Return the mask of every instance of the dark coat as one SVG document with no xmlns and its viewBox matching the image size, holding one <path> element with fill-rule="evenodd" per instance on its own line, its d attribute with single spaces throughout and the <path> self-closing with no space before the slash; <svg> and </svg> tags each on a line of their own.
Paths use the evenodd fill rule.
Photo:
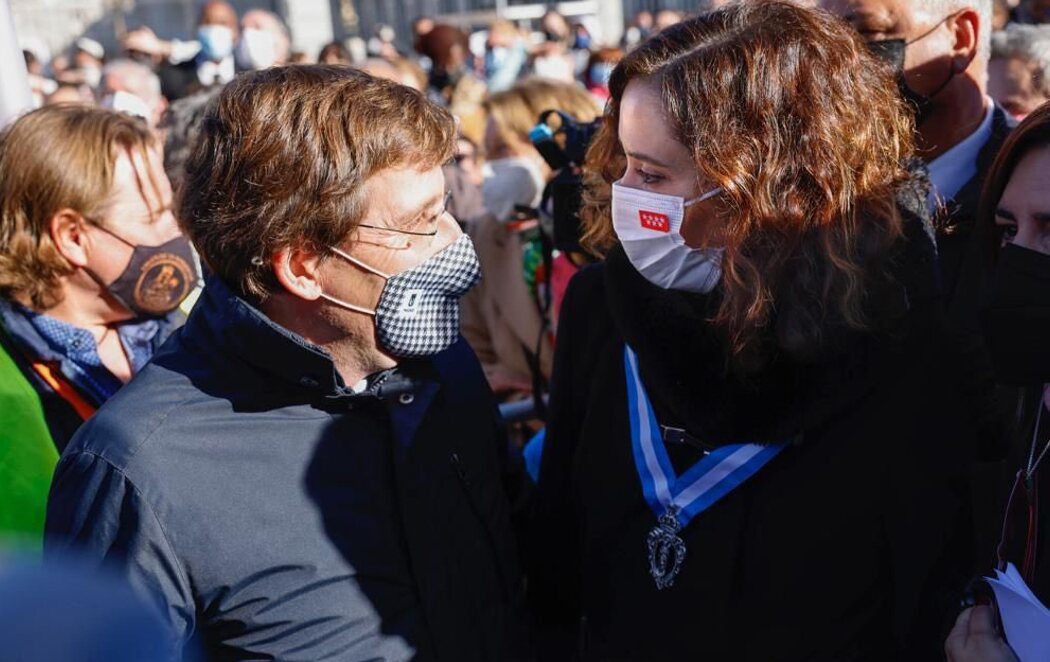
<svg viewBox="0 0 1050 662">
<path fill-rule="evenodd" d="M 1000 456 L 977 465 L 975 480 L 975 513 L 980 569 L 987 573 L 998 561 L 1011 562 L 1024 574 L 1025 548 L 1029 537 L 1026 487 L 1034 488 L 1038 504 L 1033 567 L 1028 568 L 1031 589 L 1046 603 L 1050 604 L 1050 476 L 1048 457 L 1038 460 L 1050 439 L 1050 413 L 1043 406 L 1044 389 L 1050 381 L 1050 349 L 1046 346 L 1050 332 L 1050 256 L 1019 246 L 1007 246 L 1000 250 L 994 264 L 988 262 L 989 277 L 980 312 L 982 328 L 1006 407 L 1007 432 Z M 1017 473 L 1029 467 L 1031 462 L 1035 469 L 1031 484 L 1018 484 L 1014 504 L 1007 517 L 1007 506 Z"/>
<path fill-rule="evenodd" d="M 175 64 L 165 61 L 156 72 L 161 84 L 161 92 L 165 98 L 172 102 L 191 95 L 206 88 L 201 84 L 197 74 L 197 63 L 195 58 L 187 61 Z"/>
<path fill-rule="evenodd" d="M 662 290 L 644 281 L 617 247 L 604 264 L 579 272 L 566 294 L 556 353 L 549 425 L 541 464 L 529 568 L 531 599 L 543 632 L 543 660 L 569 659 L 572 649 L 582 650 L 582 660 L 654 662 L 688 660 L 884 660 L 937 658 L 968 564 L 965 470 L 974 444 L 947 370 L 940 335 L 943 324 L 932 241 L 918 219 L 910 216 L 908 237 L 894 265 L 899 287 L 887 291 L 880 323 L 892 322 L 884 333 L 848 333 L 820 361 L 800 362 L 782 354 L 760 373 L 744 381 L 725 372 L 725 346 L 706 322 L 718 297 Z M 681 533 L 689 553 L 674 587 L 658 592 L 648 572 L 646 536 L 657 520 L 643 497 L 630 448 L 623 355 L 625 341 L 637 352 L 641 374 L 659 422 L 684 428 L 695 438 L 714 444 L 795 440 L 761 471 L 691 522 Z M 694 449 L 667 445 L 678 473 L 701 457 Z"/>
<path fill-rule="evenodd" d="M 210 89 L 215 86 L 202 84 L 198 76 L 198 68 L 201 61 L 199 53 L 195 58 L 179 63 L 164 62 L 156 71 L 161 84 L 161 93 L 169 102 L 184 98 L 205 90 Z M 239 65 L 235 65 L 236 72 L 240 74 L 242 70 Z"/>
<path fill-rule="evenodd" d="M 117 563 L 136 586 L 159 601 L 175 629 L 178 648 L 192 635 L 200 639 L 211 659 L 505 661 L 525 656 L 521 578 L 501 475 L 505 443 L 494 402 L 476 359 L 462 340 L 431 359 L 408 362 L 378 378 L 360 395 L 344 387 L 328 354 L 278 326 L 212 278 L 188 322 L 141 373 L 82 428 L 60 460 L 49 504 L 45 551 L 52 554 L 68 546 L 81 547 L 89 556 Z"/>
<path fill-rule="evenodd" d="M 977 221 L 980 201 L 985 181 L 995 159 L 1011 131 L 1017 126 L 1018 122 L 997 103 L 993 109 L 992 134 L 979 153 L 977 164 L 977 174 L 961 188 L 953 200 L 948 201 L 946 208 L 940 211 L 934 221 L 937 233 L 937 245 L 945 302 L 952 302 L 958 297 L 970 297 L 974 293 L 964 284 L 967 280 L 963 275 L 968 249 Z"/>
<path fill-rule="evenodd" d="M 977 559 L 980 575 L 990 575 L 998 563 L 1001 552 L 1003 562 L 1010 562 L 1022 571 L 1027 536 L 1027 502 L 1019 492 L 1007 518 L 1007 508 L 1017 472 L 1027 466 L 1029 452 L 1034 439 L 1036 443 L 1035 456 L 1039 454 L 1050 438 L 1050 418 L 1044 410 L 1037 435 L 1035 428 L 1037 411 L 1042 405 L 1044 384 L 1027 388 L 1010 389 L 1003 397 L 1015 409 L 1006 438 L 1008 447 L 1005 458 L 978 464 L 974 489 Z M 1044 458 L 1036 475 L 1038 507 L 1035 512 L 1037 518 L 1035 568 L 1030 587 L 1045 604 L 1050 604 L 1050 483 L 1048 465 Z"/>
</svg>

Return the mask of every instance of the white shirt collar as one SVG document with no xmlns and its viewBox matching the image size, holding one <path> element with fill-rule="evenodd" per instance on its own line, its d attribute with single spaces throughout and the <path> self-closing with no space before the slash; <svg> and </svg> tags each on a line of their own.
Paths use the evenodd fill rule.
<svg viewBox="0 0 1050 662">
<path fill-rule="evenodd" d="M 197 69 L 197 73 L 198 79 L 203 86 L 208 87 L 217 84 L 225 84 L 229 82 L 234 78 L 235 72 L 234 58 L 231 54 L 221 61 L 217 63 L 210 60 L 205 60 L 199 63 Z"/>
<path fill-rule="evenodd" d="M 944 153 L 928 163 L 928 171 L 932 186 L 928 200 L 931 211 L 935 211 L 941 202 L 953 199 L 968 181 L 978 174 L 977 162 L 981 151 L 991 137 L 995 107 L 991 99 L 986 97 L 985 102 L 987 110 L 984 118 L 978 127 L 967 137 Z"/>
</svg>

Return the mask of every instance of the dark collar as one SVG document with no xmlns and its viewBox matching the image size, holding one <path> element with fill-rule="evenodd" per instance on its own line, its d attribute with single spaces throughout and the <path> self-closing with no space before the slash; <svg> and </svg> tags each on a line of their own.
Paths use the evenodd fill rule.
<svg viewBox="0 0 1050 662">
<path fill-rule="evenodd" d="M 211 351 L 234 355 L 261 371 L 297 386 L 330 394 L 341 394 L 347 391 L 330 355 L 326 351 L 271 320 L 259 310 L 235 294 L 220 278 L 213 276 L 208 279 L 200 299 L 187 321 L 183 336 L 188 342 L 202 345 Z"/>
<path fill-rule="evenodd" d="M 368 386 L 362 393 L 354 393 L 345 383 L 328 352 L 275 322 L 258 309 L 237 295 L 219 277 L 213 276 L 208 279 L 200 300 L 187 321 L 182 337 L 186 342 L 204 347 L 207 351 L 236 356 L 258 370 L 292 386 L 296 390 L 306 390 L 328 398 L 367 396 L 386 398 L 418 389 L 422 381 L 436 381 L 435 370 L 428 360 L 403 361 L 395 368 L 370 376 Z"/>
<path fill-rule="evenodd" d="M 6 299 L 0 298 L 0 324 L 9 336 L 26 355 L 34 360 L 40 360 L 46 363 L 63 361 L 64 357 L 51 347 L 50 343 L 40 334 L 28 318 L 20 311 L 16 305 Z"/>
<path fill-rule="evenodd" d="M 33 311 L 28 312 L 19 304 L 0 298 L 0 325 L 17 344 L 26 355 L 45 362 L 60 362 L 69 357 L 61 348 L 62 342 L 59 338 L 47 338 L 33 322 L 30 315 L 39 315 Z M 175 328 L 177 312 L 163 318 L 143 321 L 131 321 L 120 325 L 119 332 L 122 336 L 135 339 L 143 344 L 151 344 L 155 350 Z M 68 325 L 72 331 L 80 330 L 72 325 Z M 61 324 L 66 324 L 57 320 Z"/>
<path fill-rule="evenodd" d="M 803 429 L 799 399 L 801 373 L 783 357 L 773 358 L 760 373 L 743 378 L 732 373 L 728 365 L 728 350 L 722 336 L 707 322 L 717 309 L 719 289 L 707 295 L 663 289 L 651 284 L 631 265 L 622 248 L 618 246 L 607 256 L 604 266 L 606 298 L 613 321 L 627 343 L 638 356 L 640 373 L 660 424 L 683 429 L 692 437 L 709 446 L 748 442 L 777 442 L 793 438 Z"/>
<path fill-rule="evenodd" d="M 638 355 L 640 371 L 660 424 L 682 429 L 704 444 L 717 446 L 729 443 L 799 441 L 806 432 L 818 427 L 861 399 L 891 368 L 881 355 L 897 342 L 914 305 L 938 301 L 924 187 L 911 182 L 898 191 L 898 205 L 905 219 L 905 237 L 895 246 L 886 265 L 893 273 L 891 281 L 870 283 L 867 307 L 877 327 L 864 333 L 834 326 L 825 330 L 826 343 L 813 355 L 795 355 L 779 347 L 771 335 L 764 366 L 744 375 L 730 368 L 726 341 L 710 322 L 720 302 L 720 287 L 706 295 L 663 289 L 648 282 L 632 265 L 620 245 L 611 250 L 604 264 L 606 297 L 612 319 L 626 342 Z"/>
</svg>

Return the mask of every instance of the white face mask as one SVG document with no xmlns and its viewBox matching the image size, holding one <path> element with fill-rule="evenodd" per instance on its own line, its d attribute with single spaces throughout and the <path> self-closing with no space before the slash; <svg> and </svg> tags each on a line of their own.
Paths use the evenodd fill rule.
<svg viewBox="0 0 1050 662">
<path fill-rule="evenodd" d="M 694 249 L 687 246 L 680 232 L 686 208 L 722 193 L 722 188 L 716 188 L 688 201 L 678 196 L 660 194 L 624 186 L 617 182 L 612 187 L 612 212 L 614 229 L 632 265 L 650 282 L 662 288 L 704 293 L 712 292 L 721 277 L 721 260 L 725 249 L 717 248 Z"/>
<path fill-rule="evenodd" d="M 93 65 L 88 65 L 80 69 L 85 83 L 90 87 L 94 89 L 98 88 L 101 81 L 102 73 L 101 68 Z"/>
<path fill-rule="evenodd" d="M 268 68 L 275 64 L 277 57 L 274 36 L 268 32 L 252 28 L 245 28 L 242 33 L 235 49 L 235 57 L 238 64 L 244 70 L 260 70 Z"/>
<path fill-rule="evenodd" d="M 485 165 L 484 179 L 481 188 L 484 205 L 499 221 L 505 221 L 513 217 L 515 205 L 535 207 L 539 204 L 545 183 L 542 172 L 532 160 L 526 157 L 511 157 L 488 161 Z"/>
<path fill-rule="evenodd" d="M 234 34 L 231 28 L 223 25 L 210 24 L 199 26 L 197 33 L 197 38 L 201 46 L 201 52 L 206 59 L 217 62 L 222 61 L 232 53 L 234 45 Z"/>
<path fill-rule="evenodd" d="M 150 122 L 152 113 L 150 106 L 144 100 L 137 96 L 122 90 L 119 90 L 103 97 L 100 103 L 102 107 L 111 109 L 142 118 Z"/>
</svg>

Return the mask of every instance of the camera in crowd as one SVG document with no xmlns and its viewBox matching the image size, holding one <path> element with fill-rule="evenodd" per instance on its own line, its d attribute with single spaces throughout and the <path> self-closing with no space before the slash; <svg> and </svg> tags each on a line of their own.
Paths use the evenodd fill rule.
<svg viewBox="0 0 1050 662">
<path fill-rule="evenodd" d="M 576 253 L 584 251 L 580 246 L 580 223 L 578 214 L 582 201 L 582 167 L 588 146 L 600 126 L 601 120 L 584 123 L 561 111 L 547 110 L 540 114 L 538 123 L 529 134 L 530 140 L 549 166 L 558 173 L 546 186 L 541 204 L 541 219 L 549 220 L 549 226 L 545 228 L 553 239 L 553 247 L 559 251 Z"/>
</svg>

